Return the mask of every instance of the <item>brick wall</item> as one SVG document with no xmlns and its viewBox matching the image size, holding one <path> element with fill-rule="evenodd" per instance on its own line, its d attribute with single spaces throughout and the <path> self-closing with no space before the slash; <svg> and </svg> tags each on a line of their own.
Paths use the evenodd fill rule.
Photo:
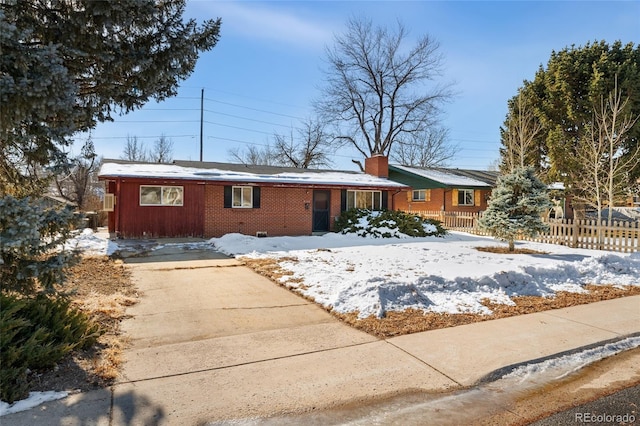
<svg viewBox="0 0 640 426">
<path fill-rule="evenodd" d="M 387 178 L 389 177 L 388 157 L 380 155 L 375 155 L 365 159 L 365 173 L 378 177 Z"/>
<path fill-rule="evenodd" d="M 312 231 L 313 189 L 261 187 L 261 197 L 260 208 L 224 208 L 224 186 L 207 185 L 205 189 L 205 237 L 219 237 L 227 233 L 240 233 L 248 235 L 254 235 L 258 232 L 267 232 L 267 236 L 300 235 L 310 235 Z M 340 214 L 340 190 L 331 190 L 331 202 L 330 223 L 333 228 L 333 218 Z"/>
<path fill-rule="evenodd" d="M 489 190 L 474 190 L 480 192 L 479 199 L 479 205 L 469 206 L 454 205 L 453 200 L 453 189 L 436 188 L 430 190 L 430 199 L 427 201 L 417 201 L 411 200 L 412 192 L 404 192 L 397 194 L 394 198 L 394 208 L 398 210 L 409 211 L 439 211 L 478 212 L 486 210 L 487 206 L 487 199 L 491 191 Z"/>
</svg>

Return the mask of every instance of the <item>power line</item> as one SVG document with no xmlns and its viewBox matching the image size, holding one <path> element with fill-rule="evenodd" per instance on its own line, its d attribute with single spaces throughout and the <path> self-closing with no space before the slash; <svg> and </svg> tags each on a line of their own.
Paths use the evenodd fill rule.
<svg viewBox="0 0 640 426">
<path fill-rule="evenodd" d="M 254 97 L 242 94 L 235 93 L 204 86 L 206 87 L 203 88 L 211 91 L 248 99 L 261 102 L 268 103 L 290 107 L 297 108 L 304 108 L 298 105 L 294 105 L 276 101 L 259 98 Z M 200 87 L 192 86 L 182 86 L 180 87 L 193 89 L 197 88 L 200 89 Z"/>
<path fill-rule="evenodd" d="M 262 120 L 255 119 L 249 118 L 244 117 L 231 114 L 205 109 L 204 111 L 219 115 L 235 118 L 241 119 L 243 120 L 266 124 L 277 126 L 294 128 L 295 129 L 301 130 L 300 128 L 284 124 L 275 123 Z"/>
<path fill-rule="evenodd" d="M 208 136 L 209 139 L 214 139 L 221 140 L 238 143 L 249 145 L 260 146 L 268 147 L 269 145 L 270 144 L 256 142 L 252 142 L 235 139 L 229 138 L 220 137 L 212 136 Z M 333 157 L 345 158 L 352 159 L 357 156 L 351 155 L 344 155 L 333 153 L 332 156 Z"/>
<path fill-rule="evenodd" d="M 230 128 L 256 133 L 268 135 L 273 135 L 273 132 L 268 132 L 257 130 L 244 128 L 242 127 L 219 123 L 207 121 L 203 121 L 208 124 L 216 125 L 218 126 Z"/>
<path fill-rule="evenodd" d="M 119 123 L 123 124 L 132 123 L 198 123 L 201 121 L 197 120 L 128 120 L 124 121 L 120 121 Z"/>
<path fill-rule="evenodd" d="M 263 113 L 275 115 L 289 118 L 293 118 L 299 120 L 304 120 L 304 118 L 290 115 L 286 114 L 278 113 L 261 109 L 250 107 L 235 104 L 218 100 L 206 98 L 204 99 L 208 101 L 222 104 L 236 107 Z"/>
</svg>

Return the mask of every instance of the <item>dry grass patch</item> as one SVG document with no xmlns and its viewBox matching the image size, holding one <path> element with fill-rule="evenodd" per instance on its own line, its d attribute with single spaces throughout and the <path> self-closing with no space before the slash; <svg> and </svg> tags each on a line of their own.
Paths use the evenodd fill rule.
<svg viewBox="0 0 640 426">
<path fill-rule="evenodd" d="M 475 247 L 477 251 L 494 253 L 501 254 L 550 254 L 547 252 L 534 250 L 530 249 L 522 248 L 515 248 L 514 251 L 509 251 L 508 247 L 504 246 L 482 246 L 478 247 Z"/>
<path fill-rule="evenodd" d="M 358 319 L 358 312 L 343 314 L 332 312 L 335 316 L 351 326 L 367 333 L 383 339 L 407 334 L 462 325 L 491 319 L 489 316 L 477 314 L 448 314 L 426 313 L 420 310 L 412 309 L 408 309 L 404 311 L 388 311 L 383 319 L 372 316 L 366 318 Z"/>
<path fill-rule="evenodd" d="M 279 262 L 285 261 L 296 262 L 299 260 L 294 257 L 284 257 L 276 259 L 272 258 L 257 258 L 239 257 L 238 259 L 244 265 L 249 267 L 256 272 L 281 285 L 281 278 L 288 276 L 290 277 L 294 274 L 290 271 L 286 270 L 281 267 Z M 294 280 L 294 282 L 299 282 L 299 280 Z"/>
<path fill-rule="evenodd" d="M 126 308 L 136 303 L 139 296 L 131 280 L 131 273 L 121 260 L 115 260 L 105 257 L 85 257 L 76 265 L 70 268 L 67 281 L 59 290 L 67 294 L 77 308 L 89 314 L 91 318 L 99 324 L 104 332 L 93 347 L 87 350 L 74 352 L 65 358 L 52 370 L 39 375 L 35 378 L 33 391 L 65 390 L 70 391 L 80 390 L 85 391 L 110 385 L 119 373 L 122 361 L 122 353 L 128 342 L 127 338 L 120 333 L 120 322 L 127 317 Z"/>
<path fill-rule="evenodd" d="M 636 286 L 587 285 L 584 287 L 587 293 L 557 292 L 554 297 L 521 296 L 511 298 L 515 302 L 515 306 L 500 304 L 496 304 L 486 301 L 482 303 L 493 311 L 492 318 L 499 318 L 532 313 L 554 309 L 558 309 L 585 304 L 640 294 L 640 287 Z"/>
<path fill-rule="evenodd" d="M 358 312 L 343 314 L 328 310 L 333 315 L 342 321 L 355 328 L 382 339 L 419 332 L 462 325 L 489 320 L 562 308 L 640 294 L 640 286 L 635 286 L 585 285 L 586 293 L 557 292 L 554 297 L 525 296 L 513 297 L 514 306 L 493 303 L 487 300 L 482 303 L 494 313 L 490 315 L 474 314 L 452 314 L 426 313 L 420 310 L 410 309 L 401 312 L 393 311 L 388 311 L 383 319 L 372 316 L 365 318 L 358 318 Z M 283 260 L 296 262 L 296 258 L 288 257 L 279 259 L 269 258 L 256 259 L 248 258 L 241 258 L 242 263 L 280 285 L 300 294 L 299 289 L 305 289 L 303 282 L 296 288 L 291 289 L 280 281 L 282 277 L 292 275 L 290 271 L 286 271 L 278 263 Z M 478 250 L 505 253 L 510 253 L 507 247 L 478 247 Z M 519 254 L 546 254 L 543 252 L 525 249 L 520 249 Z M 300 295 L 308 300 L 314 300 L 306 296 Z"/>
<path fill-rule="evenodd" d="M 345 314 L 332 313 L 337 317 L 351 326 L 380 338 L 388 338 L 401 335 L 437 329 L 458 326 L 478 322 L 562 308 L 640 294 L 640 287 L 634 286 L 621 287 L 615 286 L 589 285 L 585 286 L 588 293 L 579 293 L 559 292 L 552 298 L 533 296 L 512 297 L 516 306 L 492 303 L 486 299 L 483 304 L 492 310 L 493 314 L 489 315 L 473 314 L 448 314 L 426 313 L 420 310 L 410 309 L 400 312 L 388 311 L 384 318 L 370 317 L 358 320 L 358 312 Z"/>
</svg>

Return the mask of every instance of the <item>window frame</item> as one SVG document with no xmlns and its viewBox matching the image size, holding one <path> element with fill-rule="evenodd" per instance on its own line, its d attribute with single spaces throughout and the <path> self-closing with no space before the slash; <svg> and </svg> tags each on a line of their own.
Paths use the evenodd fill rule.
<svg viewBox="0 0 640 426">
<path fill-rule="evenodd" d="M 458 205 L 461 206 L 475 206 L 475 190 L 473 189 L 458 189 Z M 468 194 L 470 194 L 470 203 L 466 203 Z"/>
<path fill-rule="evenodd" d="M 429 201 L 429 189 L 414 189 L 412 192 L 412 201 L 417 202 L 424 202 Z M 416 193 L 423 193 L 423 197 L 421 198 L 416 198 Z"/>
<path fill-rule="evenodd" d="M 139 185 L 139 206 L 146 207 L 171 206 L 169 207 L 180 207 L 184 206 L 184 186 L 168 185 Z M 159 188 L 159 198 L 157 203 L 143 202 L 143 188 Z M 171 190 L 178 190 L 178 196 L 175 200 L 180 200 L 180 203 L 167 203 L 165 197 L 165 191 L 169 191 Z"/>
<path fill-rule="evenodd" d="M 253 186 L 231 186 L 231 208 L 240 209 L 249 209 L 254 208 L 253 203 Z M 235 196 L 236 190 L 240 190 L 240 204 L 236 206 L 236 198 Z M 247 190 L 249 193 L 249 201 L 247 205 L 244 200 Z"/>
<path fill-rule="evenodd" d="M 379 211 L 383 209 L 383 198 L 381 190 L 347 190 L 346 203 L 346 209 L 359 208 L 368 209 L 374 211 Z M 362 196 L 362 195 L 366 194 L 370 194 L 371 198 L 371 208 L 367 207 L 358 207 L 359 202 L 358 195 Z M 376 202 L 379 205 L 376 209 Z"/>
</svg>

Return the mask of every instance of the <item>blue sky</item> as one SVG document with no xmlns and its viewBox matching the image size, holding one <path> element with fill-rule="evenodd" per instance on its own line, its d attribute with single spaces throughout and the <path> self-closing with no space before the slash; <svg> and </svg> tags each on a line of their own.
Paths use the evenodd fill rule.
<svg viewBox="0 0 640 426">
<path fill-rule="evenodd" d="M 456 96 L 444 108 L 442 124 L 449 129 L 451 143 L 459 145 L 460 150 L 450 167 L 485 169 L 499 157 L 499 128 L 505 117 L 507 100 L 515 94 L 522 81 L 532 79 L 540 64 L 546 65 L 552 51 L 597 40 L 632 42 L 636 44 L 640 41 L 640 1 L 614 2 L 515 2 L 413 1 L 409 2 L 321 1 L 285 1 L 267 2 L 233 1 L 189 1 L 185 15 L 199 20 L 222 17 L 221 39 L 215 48 L 202 54 L 193 75 L 181 84 L 178 96 L 160 103 L 151 102 L 140 110 L 115 118 L 115 122 L 100 124 L 92 133 L 97 152 L 106 158 L 119 158 L 122 154 L 127 136 L 136 136 L 149 148 L 161 134 L 173 141 L 175 159 L 199 160 L 200 147 L 200 94 L 204 87 L 204 160 L 228 162 L 230 148 L 267 144 L 275 132 L 287 134 L 303 119 L 313 115 L 312 101 L 320 95 L 325 46 L 332 46 L 334 35 L 344 31 L 346 19 L 353 16 L 371 19 L 374 24 L 393 27 L 399 19 L 410 31 L 410 39 L 426 34 L 436 39 L 445 58 L 442 81 L 455 83 Z M 352 150 L 346 148 L 334 154 L 334 168 L 349 170 L 356 169 L 349 159 L 360 157 Z"/>
</svg>

